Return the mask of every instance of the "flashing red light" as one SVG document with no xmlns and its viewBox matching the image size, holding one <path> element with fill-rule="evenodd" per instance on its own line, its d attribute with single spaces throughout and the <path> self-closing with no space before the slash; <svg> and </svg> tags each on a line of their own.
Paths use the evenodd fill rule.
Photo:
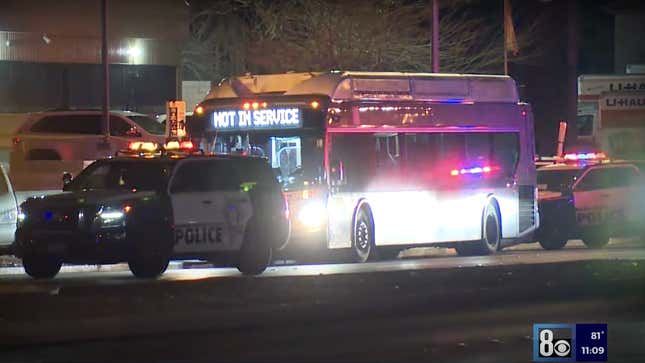
<svg viewBox="0 0 645 363">
<path fill-rule="evenodd" d="M 204 109 L 203 106 L 200 105 L 195 108 L 195 113 L 198 115 L 202 115 L 204 113 Z"/>
<path fill-rule="evenodd" d="M 23 141 L 18 137 L 14 137 L 12 140 L 13 144 L 16 145 L 21 143 Z"/>
<path fill-rule="evenodd" d="M 194 145 L 192 141 L 188 140 L 184 141 L 183 140 L 180 144 L 180 149 L 193 149 L 194 147 Z"/>
<path fill-rule="evenodd" d="M 131 205 L 127 204 L 123 206 L 123 209 L 122 207 L 124 213 L 127 214 L 131 212 L 133 208 Z"/>
<path fill-rule="evenodd" d="M 525 116 L 526 118 L 527 112 L 523 110 L 522 112 L 521 110 L 521 114 L 524 118 Z"/>
</svg>

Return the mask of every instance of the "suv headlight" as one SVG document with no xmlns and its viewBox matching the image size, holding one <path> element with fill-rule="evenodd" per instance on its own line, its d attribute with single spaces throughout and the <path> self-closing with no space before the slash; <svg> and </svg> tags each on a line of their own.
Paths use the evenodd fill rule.
<svg viewBox="0 0 645 363">
<path fill-rule="evenodd" d="M 119 207 L 109 206 L 104 206 L 100 208 L 97 214 L 97 220 L 102 227 L 115 227 L 124 225 L 126 215 L 132 211 L 132 205 L 124 205 Z"/>
<path fill-rule="evenodd" d="M 26 212 L 19 210 L 18 211 L 16 220 L 18 225 L 19 225 L 23 224 L 27 217 L 27 216 Z"/>
</svg>

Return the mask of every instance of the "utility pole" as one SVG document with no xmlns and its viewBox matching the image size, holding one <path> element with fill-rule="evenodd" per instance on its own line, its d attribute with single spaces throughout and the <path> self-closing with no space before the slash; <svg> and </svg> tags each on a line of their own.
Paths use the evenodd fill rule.
<svg viewBox="0 0 645 363">
<path fill-rule="evenodd" d="M 566 86 L 567 102 L 566 117 L 570 125 L 575 125 L 577 116 L 577 75 L 578 53 L 578 27 L 577 4 L 577 0 L 568 0 L 566 6 L 568 16 L 567 21 L 567 69 Z M 567 137 L 570 145 L 572 141 L 577 139 L 577 127 L 570 127 Z"/>
<path fill-rule="evenodd" d="M 507 21 L 509 14 L 508 3 L 504 0 L 503 9 L 503 42 L 504 40 L 503 47 L 503 52 L 504 58 L 503 56 L 504 68 L 504 75 L 508 75 L 508 49 L 507 39 L 508 35 L 507 32 Z"/>
<path fill-rule="evenodd" d="M 108 48 L 108 38 L 107 34 L 108 22 L 107 18 L 108 8 L 108 0 L 101 0 L 101 22 L 102 44 L 102 49 L 101 54 L 103 70 L 103 84 L 104 88 L 103 107 L 102 106 L 103 116 L 102 131 L 107 139 L 110 134 L 109 116 L 110 102 L 110 82 L 109 71 Z"/>
<path fill-rule="evenodd" d="M 439 8 L 438 4 L 439 0 L 432 0 L 432 47 L 432 73 L 439 73 Z"/>
</svg>

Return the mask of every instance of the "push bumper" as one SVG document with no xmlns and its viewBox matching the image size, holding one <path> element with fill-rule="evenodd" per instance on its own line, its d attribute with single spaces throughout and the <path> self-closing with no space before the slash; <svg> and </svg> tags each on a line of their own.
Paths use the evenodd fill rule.
<svg viewBox="0 0 645 363">
<path fill-rule="evenodd" d="M 65 262 L 76 263 L 104 263 L 124 261 L 130 253 L 131 245 L 128 241 L 126 233 L 123 229 L 102 231 L 94 233 L 82 233 L 74 231 L 46 231 L 17 229 L 13 249 L 15 255 L 21 258 L 26 255 L 33 254 L 54 256 Z"/>
</svg>

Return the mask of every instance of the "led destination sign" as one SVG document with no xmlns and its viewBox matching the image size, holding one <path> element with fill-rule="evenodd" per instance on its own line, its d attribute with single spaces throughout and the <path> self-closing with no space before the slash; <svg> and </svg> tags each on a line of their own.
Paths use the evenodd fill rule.
<svg viewBox="0 0 645 363">
<path fill-rule="evenodd" d="M 300 109 L 296 108 L 270 108 L 258 110 L 238 110 L 216 111 L 213 114 L 213 127 L 218 130 L 241 129 L 271 129 L 294 128 L 298 128 L 302 126 L 302 113 Z"/>
</svg>

